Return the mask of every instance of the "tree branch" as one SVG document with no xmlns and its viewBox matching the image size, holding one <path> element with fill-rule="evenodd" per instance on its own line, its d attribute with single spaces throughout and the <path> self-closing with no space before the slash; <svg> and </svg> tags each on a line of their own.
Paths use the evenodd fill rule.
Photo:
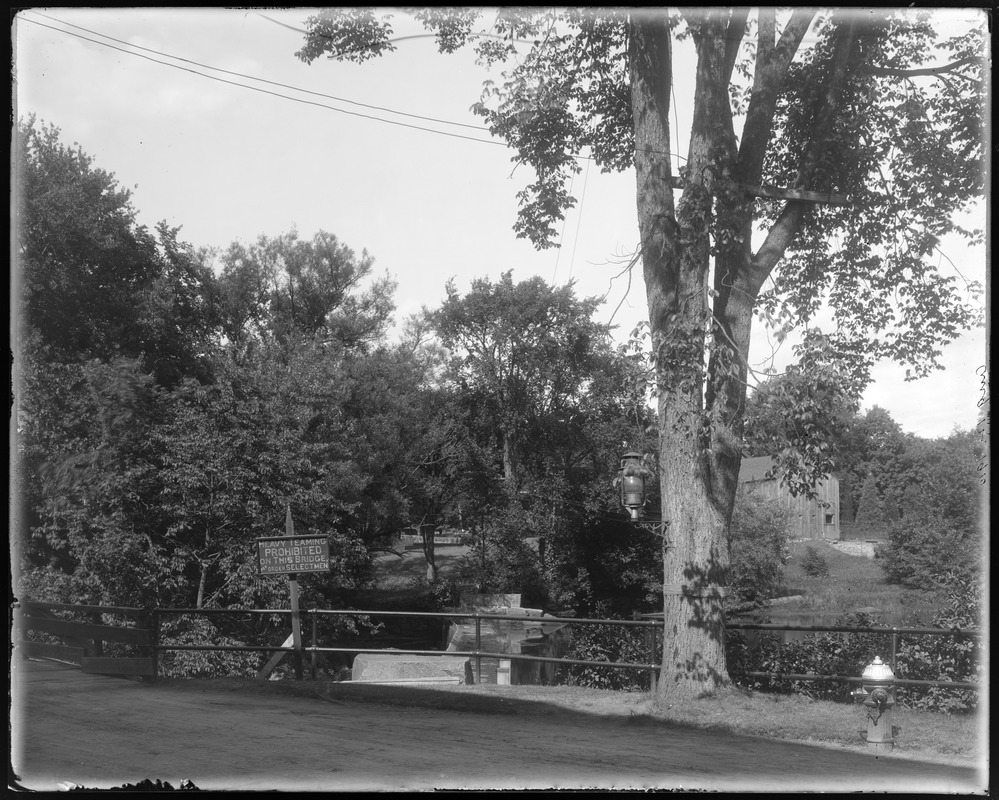
<svg viewBox="0 0 999 800">
<path fill-rule="evenodd" d="M 759 278 L 765 279 L 783 257 L 800 225 L 807 208 L 807 203 L 800 201 L 789 201 L 768 233 L 764 241 L 752 260 L 754 274 Z M 762 285 L 761 279 L 758 285 Z"/>
<path fill-rule="evenodd" d="M 757 184 L 760 180 L 767 144 L 771 135 L 779 90 L 785 79 L 789 65 L 810 25 L 815 13 L 814 9 L 799 8 L 794 11 L 775 48 L 771 44 L 774 32 L 772 15 L 760 10 L 760 46 L 754 78 L 754 85 L 740 144 L 739 157 L 739 179 L 745 183 Z"/>
<path fill-rule="evenodd" d="M 854 42 L 854 25 L 852 21 L 838 30 L 831 78 L 822 103 L 813 120 L 810 140 L 801 161 L 795 187 L 802 188 L 808 184 L 827 144 L 839 106 L 840 91 L 845 81 Z M 787 203 L 752 261 L 755 285 L 760 285 L 782 257 L 799 227 L 808 206 L 799 200 L 792 200 Z"/>
<path fill-rule="evenodd" d="M 967 57 L 943 66 L 912 69 L 903 69 L 883 67 L 868 67 L 867 71 L 874 75 L 908 78 L 922 76 L 936 76 L 946 73 L 955 71 L 960 67 L 970 63 L 980 62 L 984 60 L 977 57 Z"/>
</svg>

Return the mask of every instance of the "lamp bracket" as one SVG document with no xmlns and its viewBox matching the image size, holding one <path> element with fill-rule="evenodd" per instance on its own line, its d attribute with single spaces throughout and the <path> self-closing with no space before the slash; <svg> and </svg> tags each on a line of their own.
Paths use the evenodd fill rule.
<svg viewBox="0 0 999 800">
<path fill-rule="evenodd" d="M 661 519 L 653 519 L 641 518 L 637 520 L 632 520 L 632 524 L 636 527 L 640 528 L 661 538 L 666 539 L 669 522 Z"/>
</svg>

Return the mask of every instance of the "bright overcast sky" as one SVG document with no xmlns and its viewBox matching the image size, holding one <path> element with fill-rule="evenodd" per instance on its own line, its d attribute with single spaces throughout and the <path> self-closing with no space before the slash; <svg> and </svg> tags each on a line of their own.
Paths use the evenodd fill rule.
<svg viewBox="0 0 999 800">
<path fill-rule="evenodd" d="M 603 176 L 591 163 L 575 180 L 572 192 L 579 202 L 561 227 L 561 247 L 539 253 L 513 233 L 517 193 L 531 177 L 525 169 L 514 170 L 510 150 L 489 135 L 470 111 L 488 74 L 467 52 L 441 57 L 430 37 L 399 40 L 396 51 L 358 66 L 320 58 L 310 67 L 296 58 L 309 9 L 252 10 L 123 8 L 111 9 L 42 8 L 20 12 L 13 27 L 16 114 L 59 127 L 64 144 L 77 143 L 127 189 L 143 223 L 180 226 L 183 241 L 217 248 L 296 230 L 305 239 L 324 229 L 354 249 L 374 256 L 376 274 L 390 274 L 397 282 L 397 320 L 442 301 L 449 278 L 464 292 L 475 277 L 495 279 L 509 269 L 518 281 L 537 275 L 556 285 L 574 279 L 578 296 L 607 296 L 600 321 L 613 322 L 624 339 L 646 312 L 640 268 L 629 277 L 622 272 L 638 241 L 633 172 Z M 976 426 L 986 345 L 984 331 L 975 331 L 944 351 L 946 371 L 913 383 L 903 383 L 903 369 L 880 364 L 862 406 L 886 408 L 905 431 L 932 438 Z M 685 153 L 693 68 L 678 68 L 674 77 L 680 153 Z M 948 254 L 968 279 L 984 282 L 985 256 L 962 245 Z M 984 26 L 985 15 L 970 8 L 936 11 L 940 25 L 969 20 Z M 395 12 L 394 29 L 398 38 L 424 33 L 403 12 Z M 765 333 L 759 325 L 756 360 L 771 352 Z"/>
</svg>

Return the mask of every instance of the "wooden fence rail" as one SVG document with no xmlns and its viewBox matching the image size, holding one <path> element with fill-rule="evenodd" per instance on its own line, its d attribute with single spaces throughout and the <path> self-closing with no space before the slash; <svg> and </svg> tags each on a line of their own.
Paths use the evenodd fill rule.
<svg viewBox="0 0 999 800">
<path fill-rule="evenodd" d="M 24 657 L 44 658 L 78 664 L 83 672 L 137 678 L 155 679 L 157 672 L 157 618 L 153 610 L 119 607 L 79 606 L 22 601 L 16 610 L 17 646 Z M 105 654 L 105 644 L 110 642 L 124 645 L 139 654 L 132 656 Z M 104 615 L 134 619 L 136 626 L 131 627 L 119 624 L 104 624 Z M 31 632 L 43 634 L 52 641 L 41 641 L 30 637 Z M 57 615 L 60 613 L 87 616 L 85 621 Z"/>
<path fill-rule="evenodd" d="M 84 672 L 152 679 L 158 675 L 158 653 L 166 651 L 255 651 L 272 653 L 271 663 L 257 677 L 265 677 L 284 654 L 295 652 L 288 639 L 276 646 L 230 646 L 206 644 L 163 644 L 159 635 L 161 616 L 184 614 L 209 616 L 222 614 L 247 615 L 291 615 L 289 609 L 252 609 L 142 608 L 59 604 L 23 600 L 15 610 L 17 645 L 23 657 L 46 658 L 78 664 Z M 303 617 L 391 617 L 434 617 L 446 620 L 475 620 L 477 636 L 473 650 L 447 653 L 476 659 L 493 658 L 647 671 L 653 686 L 661 666 L 656 663 L 657 641 L 656 632 L 663 622 L 643 614 L 641 619 L 624 620 L 493 614 L 474 612 L 416 612 L 312 609 L 301 613 Z M 648 629 L 649 660 L 645 662 L 607 662 L 534 656 L 517 653 L 496 653 L 483 651 L 478 631 L 480 623 L 488 620 L 613 626 Z M 893 657 L 899 635 L 924 636 L 979 637 L 982 633 L 976 629 L 967 629 L 775 625 L 763 623 L 734 623 L 727 626 L 731 630 L 773 630 L 814 632 L 881 633 L 891 636 Z M 316 641 L 314 624 L 312 641 L 302 651 L 312 655 L 314 677 L 316 655 L 322 653 L 383 653 L 384 648 L 322 646 Z M 750 673 L 750 677 L 763 677 L 801 681 L 860 681 L 857 676 Z M 909 680 L 900 679 L 896 685 L 978 690 L 977 684 L 964 682 Z M 106 641 L 124 644 L 138 651 L 138 656 L 108 656 L 103 653 Z M 135 627 L 104 623 L 105 616 L 135 619 Z M 439 650 L 393 650 L 394 654 L 441 655 Z M 60 640 L 56 643 L 28 639 L 30 631 Z M 87 616 L 87 622 L 58 616 L 56 612 Z"/>
</svg>

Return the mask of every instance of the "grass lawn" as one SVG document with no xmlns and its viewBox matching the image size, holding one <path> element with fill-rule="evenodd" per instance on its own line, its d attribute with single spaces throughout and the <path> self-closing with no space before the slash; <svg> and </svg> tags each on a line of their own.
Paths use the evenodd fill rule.
<svg viewBox="0 0 999 800">
<path fill-rule="evenodd" d="M 648 693 L 615 691 L 569 686 L 510 685 L 442 685 L 431 687 L 380 686 L 324 681 L 284 681 L 250 682 L 243 680 L 225 679 L 214 682 L 242 691 L 246 690 L 313 696 L 340 702 L 370 702 L 407 707 L 418 707 L 484 714 L 550 714 L 564 711 L 626 719 L 637 724 L 664 724 L 730 732 L 738 734 L 867 751 L 865 713 L 862 706 L 815 700 L 797 696 L 767 694 L 732 688 L 680 705 L 665 707 Z M 987 716 L 953 715 L 897 709 L 894 714 L 895 757 L 970 766 L 979 765 L 988 755 Z"/>
<path fill-rule="evenodd" d="M 792 558 L 785 570 L 785 593 L 792 596 L 801 594 L 801 599 L 782 604 L 781 608 L 791 611 L 812 611 L 844 614 L 859 608 L 875 608 L 880 610 L 885 621 L 894 624 L 914 622 L 918 619 L 921 624 L 929 625 L 935 613 L 945 606 L 946 599 L 935 593 L 886 584 L 879 560 L 844 552 L 824 541 L 797 541 L 792 544 Z M 807 575 L 802 568 L 803 557 L 809 547 L 822 557 L 828 565 L 829 575 L 821 577 Z"/>
<path fill-rule="evenodd" d="M 844 615 L 858 608 L 875 608 L 880 610 L 886 623 L 914 622 L 917 617 L 926 625 L 930 624 L 935 613 L 945 605 L 945 599 L 938 594 L 886 584 L 879 560 L 845 552 L 824 541 L 797 541 L 792 544 L 790 562 L 785 569 L 785 595 L 801 595 L 801 599 L 785 603 L 779 607 L 787 611 L 804 611 L 825 612 Z M 402 555 L 382 554 L 376 558 L 373 569 L 379 598 L 396 602 L 417 596 L 426 588 L 426 564 L 422 550 L 406 550 Z M 454 577 L 459 562 L 469 548 L 461 546 L 437 546 L 436 559 L 439 577 Z M 805 574 L 801 565 L 807 547 L 811 547 L 827 561 L 829 576 L 815 578 Z"/>
<path fill-rule="evenodd" d="M 811 699 L 802 696 L 768 694 L 733 688 L 679 707 L 664 708 L 653 702 L 649 711 L 655 717 L 703 727 L 717 727 L 739 733 L 773 738 L 866 748 L 867 725 L 864 706 Z M 893 721 L 896 755 L 948 761 L 974 761 L 987 755 L 985 731 L 977 715 L 951 715 L 895 707 Z"/>
</svg>

